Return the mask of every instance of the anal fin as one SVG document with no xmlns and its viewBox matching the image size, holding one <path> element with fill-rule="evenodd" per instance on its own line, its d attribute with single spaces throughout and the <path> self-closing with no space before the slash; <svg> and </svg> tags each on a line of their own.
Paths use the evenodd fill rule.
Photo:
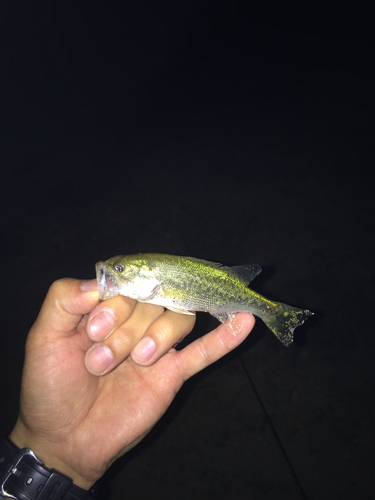
<svg viewBox="0 0 375 500">
<path fill-rule="evenodd" d="M 176 308 L 168 306 L 163 306 L 167 309 L 180 314 L 192 315 L 196 314 L 195 313 L 189 310 L 185 309 Z"/>
<path fill-rule="evenodd" d="M 235 325 L 234 321 L 237 315 L 237 313 L 228 313 L 224 312 L 222 313 L 210 313 L 211 315 L 217 319 L 226 326 L 226 327 L 233 335 L 237 335 L 242 329 L 242 325 Z"/>
</svg>

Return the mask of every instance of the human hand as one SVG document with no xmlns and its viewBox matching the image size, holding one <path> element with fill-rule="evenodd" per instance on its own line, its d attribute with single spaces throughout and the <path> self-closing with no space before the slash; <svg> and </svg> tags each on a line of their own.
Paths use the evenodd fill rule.
<svg viewBox="0 0 375 500">
<path fill-rule="evenodd" d="M 138 443 L 161 417 L 173 400 L 175 395 L 185 381 L 238 346 L 249 334 L 255 322 L 253 315 L 240 313 L 234 321 L 243 328 L 234 336 L 223 324 L 178 352 L 171 347 L 192 329 L 196 317 L 177 314 L 158 306 L 138 303 L 124 297 L 116 297 L 99 303 L 98 292 L 93 289 L 95 282 L 83 282 L 79 280 L 64 279 L 56 282 L 51 286 L 37 319 L 28 336 L 21 391 L 20 415 L 10 437 L 17 446 L 31 448 L 39 459 L 49 468 L 53 468 L 71 477 L 76 485 L 87 490 L 100 478 L 112 463 Z M 99 323 L 98 314 L 107 312 L 114 320 L 98 329 L 94 325 Z M 155 345 L 154 353 L 142 360 L 140 352 L 150 353 L 146 348 L 150 343 L 151 338 Z M 98 356 L 98 347 L 104 347 L 104 352 L 111 352 L 113 356 Z"/>
</svg>

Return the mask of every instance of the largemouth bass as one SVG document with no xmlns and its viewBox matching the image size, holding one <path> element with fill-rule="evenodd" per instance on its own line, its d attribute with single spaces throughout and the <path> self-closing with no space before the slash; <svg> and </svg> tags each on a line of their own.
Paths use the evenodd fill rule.
<svg viewBox="0 0 375 500">
<path fill-rule="evenodd" d="M 295 328 L 299 326 L 313 313 L 268 299 L 246 286 L 261 272 L 261 267 L 255 264 L 230 267 L 200 259 L 163 254 L 144 253 L 135 255 L 116 256 L 96 264 L 96 270 L 100 299 L 104 300 L 117 295 L 123 295 L 139 301 L 160 305 L 177 313 L 192 314 L 196 311 L 208 312 L 220 321 L 229 326 L 237 312 L 249 312 L 261 318 L 268 327 L 284 345 L 289 346 L 292 342 Z"/>
</svg>

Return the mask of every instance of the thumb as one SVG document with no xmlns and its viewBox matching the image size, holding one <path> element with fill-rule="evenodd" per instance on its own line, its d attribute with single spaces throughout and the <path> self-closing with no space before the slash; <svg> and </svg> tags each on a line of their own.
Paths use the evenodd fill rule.
<svg viewBox="0 0 375 500">
<path fill-rule="evenodd" d="M 255 319 L 253 315 L 248 313 L 237 313 L 232 323 L 231 328 L 227 328 L 226 324 L 222 324 L 209 333 L 193 342 L 180 351 L 176 351 L 176 358 L 179 370 L 185 381 L 189 378 L 218 360 L 240 345 L 247 337 L 252 330 L 255 324 Z"/>
<path fill-rule="evenodd" d="M 49 341 L 72 334 L 81 320 L 83 315 L 88 314 L 99 302 L 99 295 L 96 286 L 96 280 L 85 281 L 69 278 L 64 278 L 56 281 L 52 284 L 44 301 L 38 316 L 30 332 L 38 334 L 47 337 Z"/>
</svg>

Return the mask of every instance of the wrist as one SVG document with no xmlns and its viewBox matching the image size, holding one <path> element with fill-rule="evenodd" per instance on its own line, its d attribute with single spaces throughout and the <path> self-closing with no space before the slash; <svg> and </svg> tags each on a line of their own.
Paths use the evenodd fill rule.
<svg viewBox="0 0 375 500">
<path fill-rule="evenodd" d="M 76 470 L 68 465 L 64 460 L 60 459 L 57 452 L 52 445 L 35 436 L 29 434 L 21 423 L 17 421 L 16 425 L 9 436 L 11 442 L 20 449 L 29 448 L 42 463 L 49 469 L 53 469 L 69 477 L 75 485 L 82 489 L 87 491 L 92 487 L 96 480 L 90 480 L 84 477 Z"/>
<path fill-rule="evenodd" d="M 4 498 L 38 500 L 45 500 L 49 499 L 60 500 L 91 500 L 94 498 L 89 494 L 94 491 L 88 492 L 74 485 L 70 478 L 53 469 L 48 469 L 44 465 L 29 448 L 19 449 L 7 436 L 0 439 L 0 498 Z"/>
</svg>

